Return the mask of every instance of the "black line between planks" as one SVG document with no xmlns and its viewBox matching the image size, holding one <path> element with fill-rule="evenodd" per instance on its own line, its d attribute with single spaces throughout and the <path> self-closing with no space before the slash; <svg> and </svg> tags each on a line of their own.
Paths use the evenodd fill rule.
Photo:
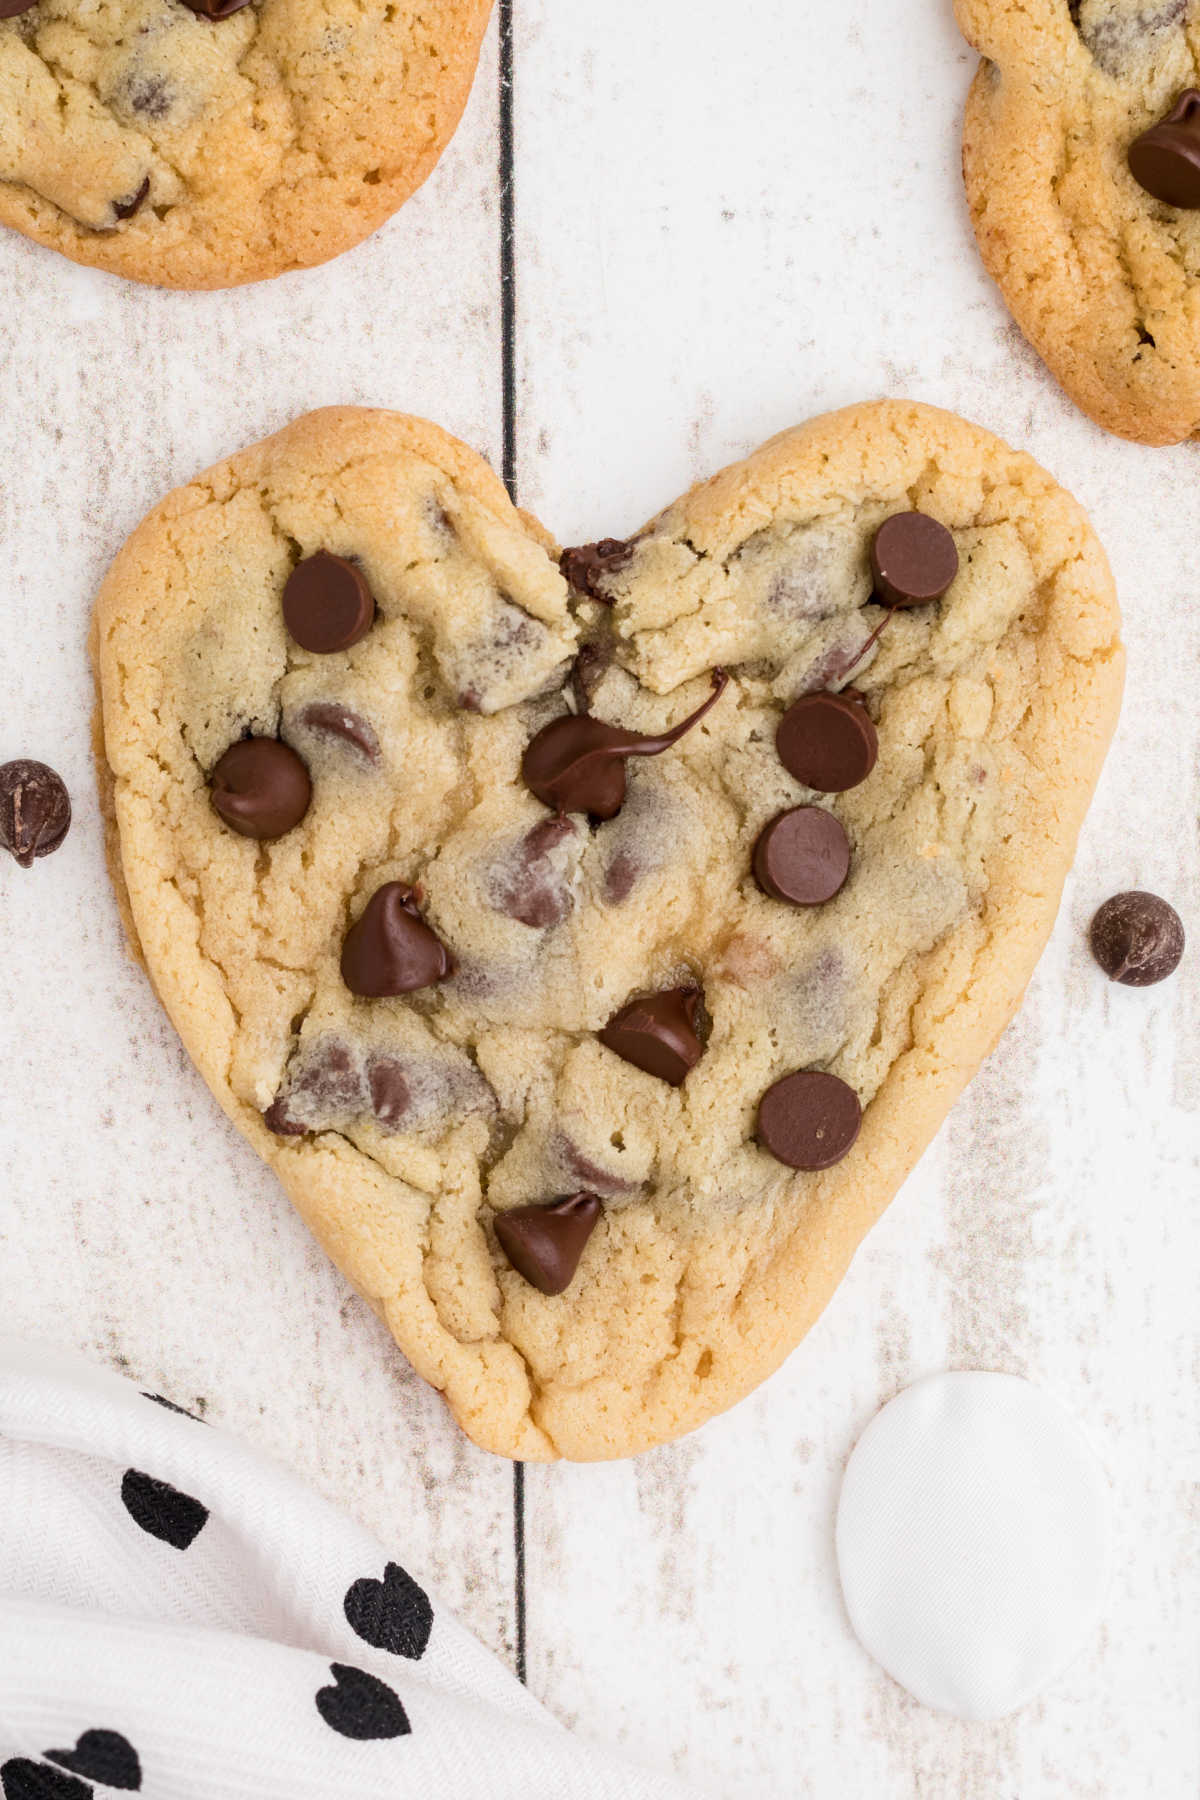
<svg viewBox="0 0 1200 1800">
<path fill-rule="evenodd" d="M 502 477 L 514 504 L 517 499 L 515 199 L 514 144 L 514 0 L 498 0 L 499 58 L 498 132 L 499 136 Z M 517 1678 L 524 1684 L 527 1678 L 526 1554 L 525 1529 L 525 1471 L 522 1462 L 513 1464 L 513 1509 L 515 1658 Z"/>
</svg>

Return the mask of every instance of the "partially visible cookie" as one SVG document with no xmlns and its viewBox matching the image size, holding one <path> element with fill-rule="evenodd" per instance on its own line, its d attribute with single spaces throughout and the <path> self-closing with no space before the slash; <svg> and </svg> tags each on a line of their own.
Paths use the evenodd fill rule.
<svg viewBox="0 0 1200 1800">
<path fill-rule="evenodd" d="M 388 218 L 427 177 L 458 122 L 470 87 L 491 0 L 159 0 L 4 0 L 0 7 L 0 221 L 74 259 L 143 282 L 182 288 L 223 288 L 323 262 L 359 242 Z"/>
<path fill-rule="evenodd" d="M 559 553 L 478 458 L 432 425 L 352 408 L 312 414 L 166 498 L 120 552 L 97 601 L 95 650 L 103 707 L 102 784 L 116 824 L 118 882 L 154 984 L 209 1086 L 326 1245 L 479 1444 L 515 1457 L 624 1455 L 690 1428 L 748 1391 L 791 1350 L 830 1297 L 852 1254 L 1015 1009 L 1046 935 L 1119 702 L 1122 663 L 1111 575 L 1080 507 L 1029 459 L 949 414 L 900 402 L 861 406 L 786 433 L 685 496 L 632 538 Z"/>
<path fill-rule="evenodd" d="M 1200 123 L 1184 99 L 1199 77 L 1200 7 L 1192 0 L 955 0 L 960 27 L 984 58 L 970 91 L 964 123 L 963 158 L 967 195 L 981 253 L 1018 325 L 1074 401 L 1101 426 L 1147 444 L 1169 444 L 1200 430 Z M 1145 154 L 1144 137 L 1168 121 L 1167 140 Z"/>
</svg>

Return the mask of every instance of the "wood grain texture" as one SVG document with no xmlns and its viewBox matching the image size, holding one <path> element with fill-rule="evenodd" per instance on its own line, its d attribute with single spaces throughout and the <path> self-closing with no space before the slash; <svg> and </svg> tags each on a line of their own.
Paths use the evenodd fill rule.
<svg viewBox="0 0 1200 1800">
<path fill-rule="evenodd" d="M 1068 405 L 1014 330 L 977 262 L 957 179 L 958 117 L 974 60 L 957 39 L 946 0 L 856 0 L 819 16 L 786 0 L 611 3 L 601 15 L 543 0 L 514 0 L 515 458 L 520 494 L 566 541 L 630 529 L 687 484 L 800 418 L 881 391 L 949 405 L 1030 450 L 1086 502 L 1110 553 L 1125 606 L 1130 665 L 1127 706 L 1055 933 L 1020 1016 L 855 1264 L 824 1320 L 774 1382 L 688 1441 L 622 1466 L 528 1470 L 525 1490 L 529 1685 L 567 1722 L 730 1797 L 897 1800 L 1192 1800 L 1200 1786 L 1199 1481 L 1195 1276 L 1200 1248 L 1200 955 L 1163 988 L 1113 989 L 1091 968 L 1082 933 L 1101 898 L 1138 884 L 1174 897 L 1200 950 L 1200 607 L 1195 598 L 1200 486 L 1196 449 L 1148 451 L 1104 437 Z M 428 187 L 376 238 L 331 267 L 227 295 L 159 295 L 75 268 L 10 235 L 0 239 L 6 405 L 0 417 L 0 511 L 7 632 L 0 756 L 40 755 L 63 770 L 78 807 L 68 844 L 31 873 L 0 866 L 0 1300 L 6 1328 L 80 1347 L 272 1449 L 401 1549 L 493 1647 L 516 1656 L 512 1472 L 473 1450 L 311 1244 L 269 1176 L 224 1123 L 122 947 L 102 860 L 88 761 L 87 612 L 101 570 L 134 523 L 170 485 L 313 405 L 350 400 L 423 411 L 500 461 L 503 447 L 498 76 L 494 30 L 464 126 Z M 831 1521 L 844 1459 L 875 1409 L 917 1376 L 942 1367 L 1001 1367 L 1039 1380 L 1081 1418 L 1114 1481 L 1117 1575 L 1103 1631 L 1054 1689 L 1011 1721 L 973 1727 L 927 1712 L 872 1666 L 848 1632 L 832 1559 Z"/>
</svg>

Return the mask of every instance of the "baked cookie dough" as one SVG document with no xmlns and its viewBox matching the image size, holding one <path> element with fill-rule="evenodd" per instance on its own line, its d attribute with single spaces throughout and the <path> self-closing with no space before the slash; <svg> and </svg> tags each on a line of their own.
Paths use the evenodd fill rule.
<svg viewBox="0 0 1200 1800">
<path fill-rule="evenodd" d="M 219 1102 L 279 1177 L 313 1230 L 479 1445 L 515 1458 L 623 1456 L 687 1430 L 746 1394 L 792 1351 L 831 1295 L 854 1253 L 1015 1009 L 1052 923 L 1078 829 L 1117 714 L 1122 677 L 1116 601 L 1105 556 L 1078 504 L 1027 457 L 954 416 L 915 404 L 881 401 L 791 430 L 693 490 L 633 538 L 562 553 L 477 456 L 429 423 L 383 412 L 339 408 L 310 415 L 167 497 L 121 550 L 97 600 L 94 647 L 102 706 L 99 757 L 116 879 L 131 935 L 184 1042 Z M 775 841 L 777 817 L 808 808 L 831 822 Z"/>
<path fill-rule="evenodd" d="M 225 0 L 0 0 L 0 221 L 74 259 L 146 283 L 192 289 L 228 287 L 323 262 L 358 243 L 392 215 L 429 174 L 458 122 L 471 85 L 490 0 Z"/>
<path fill-rule="evenodd" d="M 1073 400 L 1101 426 L 1122 436 L 1158 446 L 1189 438 L 1200 426 L 1200 174 L 1191 186 L 1163 178 L 1162 155 L 1129 154 L 1199 80 L 1200 8 L 1193 0 L 955 0 L 959 26 L 984 58 L 970 90 L 964 125 L 963 159 L 967 196 L 981 253 L 1019 327 Z M 1177 170 L 1200 160 L 1200 127 L 1185 105 L 1172 148 Z M 1163 192 L 1190 203 L 1169 204 Z"/>
</svg>

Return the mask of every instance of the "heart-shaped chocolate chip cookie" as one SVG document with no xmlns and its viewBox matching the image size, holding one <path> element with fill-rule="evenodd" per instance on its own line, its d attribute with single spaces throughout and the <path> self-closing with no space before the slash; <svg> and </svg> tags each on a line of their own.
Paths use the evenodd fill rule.
<svg viewBox="0 0 1200 1800">
<path fill-rule="evenodd" d="M 790 1352 L 1017 1004 L 1046 936 L 1119 702 L 1122 668 L 1115 597 L 1105 557 L 1078 505 L 1029 459 L 950 414 L 884 401 L 792 430 L 689 493 L 635 536 L 561 553 L 476 456 L 433 426 L 388 413 L 335 409 L 309 416 L 166 498 L 119 554 L 97 603 L 96 655 L 103 706 L 102 774 L 130 932 L 200 1072 L 327 1247 L 479 1444 L 518 1458 L 621 1456 L 687 1429 L 746 1393 Z"/>
<path fill-rule="evenodd" d="M 308 7 L 291 0 L 113 0 L 83 8 L 72 0 L 0 0 L 0 221 L 74 259 L 144 282 L 184 288 L 227 287 L 325 261 L 358 242 L 390 217 L 428 175 L 458 122 L 468 94 L 491 0 L 326 0 Z"/>
<path fill-rule="evenodd" d="M 1150 444 L 1169 444 L 1195 435 L 1200 427 L 1200 112 L 1194 44 L 1197 11 L 1184 0 L 954 0 L 959 27 L 983 57 L 966 103 L 963 132 L 963 166 L 968 201 L 981 255 L 1019 327 L 1076 404 L 1108 431 Z"/>
</svg>

